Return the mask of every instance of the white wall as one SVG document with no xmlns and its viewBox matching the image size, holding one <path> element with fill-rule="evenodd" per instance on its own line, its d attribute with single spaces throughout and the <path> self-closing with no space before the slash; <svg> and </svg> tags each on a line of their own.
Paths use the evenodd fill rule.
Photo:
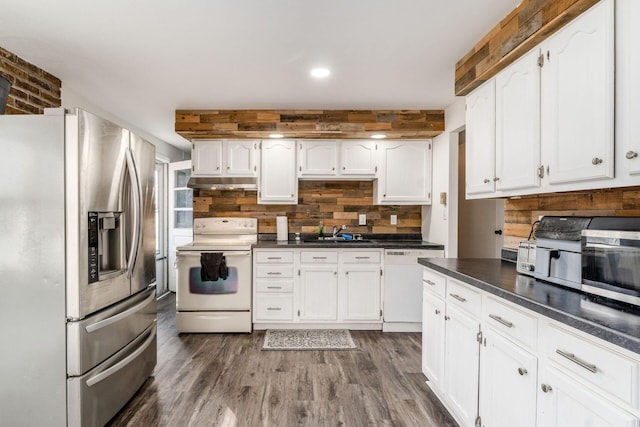
<svg viewBox="0 0 640 427">
<path fill-rule="evenodd" d="M 422 207 L 422 231 L 423 239 L 431 242 L 443 244 L 445 248 L 445 256 L 450 257 L 457 257 L 458 247 L 458 219 L 457 215 L 458 209 L 458 133 L 465 127 L 465 97 L 459 97 L 454 103 L 445 109 L 445 131 L 433 140 L 432 205 Z M 442 192 L 446 193 L 446 205 L 440 204 L 440 196 Z"/>
<path fill-rule="evenodd" d="M 69 89 L 63 83 L 61 94 L 62 107 L 70 109 L 75 108 L 80 108 L 100 116 L 132 131 L 155 145 L 156 149 L 156 157 L 161 159 L 166 162 L 172 162 L 184 160 L 190 158 L 190 153 L 181 150 L 157 138 L 125 120 L 114 115 Z"/>
</svg>

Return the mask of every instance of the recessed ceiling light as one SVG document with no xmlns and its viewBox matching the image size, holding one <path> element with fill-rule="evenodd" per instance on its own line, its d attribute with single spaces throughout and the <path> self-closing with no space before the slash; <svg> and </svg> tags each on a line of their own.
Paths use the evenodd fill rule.
<svg viewBox="0 0 640 427">
<path fill-rule="evenodd" d="M 316 78 L 324 78 L 328 77 L 331 73 L 329 69 L 325 68 L 316 68 L 311 70 L 311 76 L 315 77 Z"/>
<path fill-rule="evenodd" d="M 384 134 L 375 134 L 371 135 L 371 138 L 374 139 L 382 139 L 386 138 L 386 135 Z"/>
<path fill-rule="evenodd" d="M 283 134 L 275 133 L 274 134 L 270 134 L 269 137 L 272 138 L 276 139 L 283 138 L 284 136 Z"/>
</svg>

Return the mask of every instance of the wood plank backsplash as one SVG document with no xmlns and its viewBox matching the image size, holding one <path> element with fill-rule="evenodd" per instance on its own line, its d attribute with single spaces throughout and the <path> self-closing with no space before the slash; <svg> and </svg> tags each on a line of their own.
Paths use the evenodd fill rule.
<svg viewBox="0 0 640 427">
<path fill-rule="evenodd" d="M 622 188 L 603 190 L 597 190 L 586 192 L 558 193 L 510 199 L 505 200 L 504 248 L 516 248 L 521 240 L 526 240 L 530 232 L 531 226 L 540 216 L 547 215 L 574 216 L 640 216 L 640 187 L 627 187 Z"/>
<path fill-rule="evenodd" d="M 194 190 L 193 204 L 194 218 L 215 217 L 258 217 L 258 233 L 276 233 L 276 216 L 287 215 L 290 233 L 316 233 L 321 220 L 324 224 L 325 234 L 330 233 L 333 226 L 347 225 L 347 232 L 356 233 L 421 233 L 421 206 L 373 205 L 373 181 L 308 181 L 300 180 L 298 205 L 257 205 L 257 194 L 256 190 Z M 358 214 L 367 214 L 367 226 L 358 226 Z M 397 215 L 398 225 L 390 225 L 391 214 Z"/>
</svg>

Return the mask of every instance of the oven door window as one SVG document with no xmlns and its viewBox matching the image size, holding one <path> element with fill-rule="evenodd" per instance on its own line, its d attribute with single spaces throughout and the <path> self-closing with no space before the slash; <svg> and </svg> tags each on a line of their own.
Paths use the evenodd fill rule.
<svg viewBox="0 0 640 427">
<path fill-rule="evenodd" d="M 626 293 L 635 294 L 640 291 L 640 247 L 636 246 L 638 242 L 636 241 L 631 242 L 620 239 L 620 245 L 611 245 L 599 242 L 588 242 L 583 249 L 583 278 L 585 283 L 600 284 L 608 288 L 613 289 Z"/>
<path fill-rule="evenodd" d="M 234 266 L 228 266 L 228 277 L 225 279 L 220 279 L 216 281 L 205 281 L 201 280 L 201 266 L 189 268 L 189 289 L 191 294 L 205 294 L 209 295 L 214 294 L 234 294 L 238 292 L 238 268 Z"/>
</svg>

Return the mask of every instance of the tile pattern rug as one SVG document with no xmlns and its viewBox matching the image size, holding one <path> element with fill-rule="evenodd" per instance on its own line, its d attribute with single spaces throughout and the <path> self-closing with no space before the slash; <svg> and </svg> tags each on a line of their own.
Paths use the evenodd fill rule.
<svg viewBox="0 0 640 427">
<path fill-rule="evenodd" d="M 262 350 L 357 350 L 358 348 L 349 331 L 345 329 L 333 330 L 267 330 L 264 338 Z"/>
</svg>

